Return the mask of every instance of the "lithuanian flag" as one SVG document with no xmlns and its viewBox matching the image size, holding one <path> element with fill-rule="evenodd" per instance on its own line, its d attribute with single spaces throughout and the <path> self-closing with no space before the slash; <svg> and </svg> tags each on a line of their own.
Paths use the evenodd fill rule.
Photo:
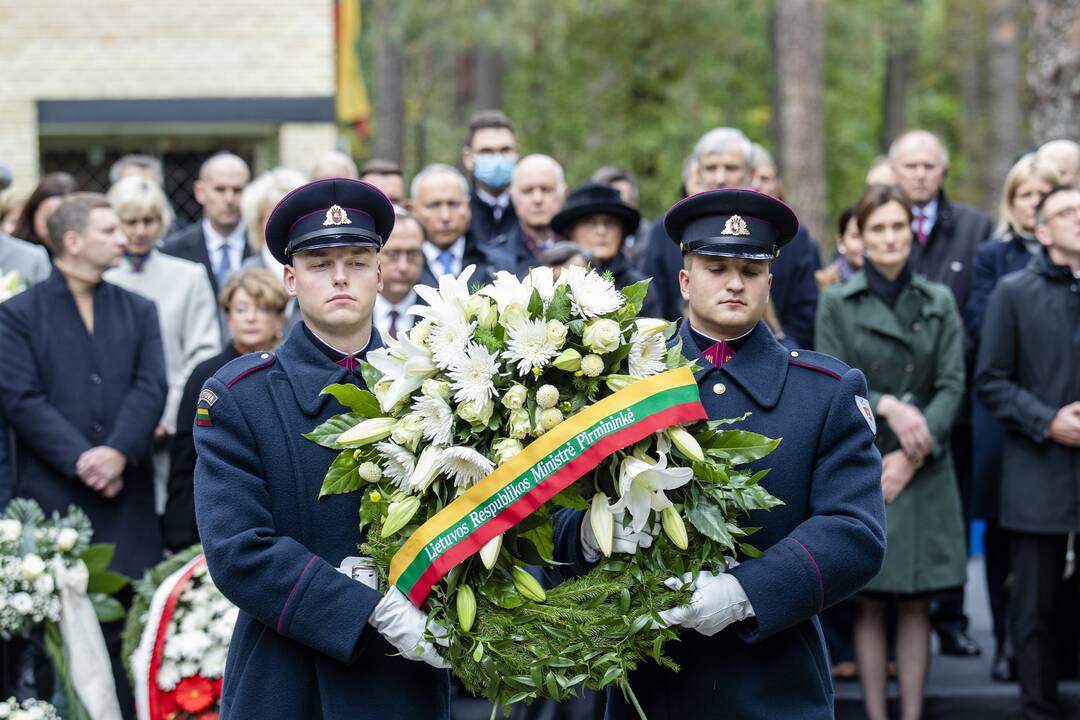
<svg viewBox="0 0 1080 720">
<path fill-rule="evenodd" d="M 371 106 L 361 70 L 362 44 L 361 35 L 361 0 L 336 0 L 336 71 L 337 79 L 336 112 L 338 122 L 353 126 L 360 137 L 366 139 L 368 135 L 368 122 L 371 112 Z"/>
</svg>

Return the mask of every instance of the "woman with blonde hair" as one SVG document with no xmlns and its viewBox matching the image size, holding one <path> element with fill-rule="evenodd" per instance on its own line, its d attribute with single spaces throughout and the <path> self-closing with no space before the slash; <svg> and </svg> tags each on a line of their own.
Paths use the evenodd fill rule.
<svg viewBox="0 0 1080 720">
<path fill-rule="evenodd" d="M 144 177 L 130 176 L 120 180 L 110 188 L 107 198 L 117 214 L 128 242 L 122 264 L 105 272 L 104 280 L 155 301 L 162 333 L 169 388 L 165 408 L 154 435 L 156 507 L 158 515 L 164 512 L 166 484 L 168 475 L 168 445 L 176 430 L 174 422 L 185 381 L 195 365 L 220 351 L 221 336 L 211 285 L 203 265 L 159 252 L 158 245 L 173 220 L 172 210 L 161 187 Z"/>
<path fill-rule="evenodd" d="M 1043 253 L 1034 235 L 1035 209 L 1042 198 L 1059 180 L 1057 168 L 1030 152 L 1016 162 L 1006 176 L 999 209 L 999 222 L 994 235 L 978 248 L 974 260 L 972 289 L 964 315 L 967 334 L 977 348 L 990 295 L 1002 276 L 1023 269 L 1034 255 Z M 1015 680 L 1015 663 L 1006 620 L 1009 595 L 1007 580 L 1010 574 L 1008 533 L 997 524 L 1004 434 L 1000 424 L 973 394 L 971 431 L 974 461 L 972 471 L 972 517 L 986 519 L 984 548 L 986 575 L 996 646 L 990 677 L 998 682 Z"/>
<path fill-rule="evenodd" d="M 282 266 L 266 248 L 264 234 L 267 217 L 277 204 L 290 192 L 306 182 L 306 178 L 300 172 L 279 165 L 261 174 L 244 189 L 241 199 L 241 212 L 245 225 L 248 229 L 248 240 L 252 255 L 243 262 L 242 269 L 266 269 L 271 271 L 278 279 L 282 279 Z"/>
</svg>

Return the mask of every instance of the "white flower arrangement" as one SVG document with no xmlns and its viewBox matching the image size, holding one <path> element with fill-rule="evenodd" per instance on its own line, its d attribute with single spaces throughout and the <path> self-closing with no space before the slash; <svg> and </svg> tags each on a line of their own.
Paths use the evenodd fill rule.
<svg viewBox="0 0 1080 720">
<path fill-rule="evenodd" d="M 60 716 L 57 710 L 49 703 L 43 700 L 29 699 L 19 702 L 14 696 L 4 701 L 0 701 L 0 719 L 5 720 L 60 720 Z"/>
<path fill-rule="evenodd" d="M 201 565 L 195 571 L 187 584 L 181 591 L 169 622 L 166 633 L 162 659 L 156 680 L 159 688 L 164 691 L 172 691 L 186 678 L 200 676 L 213 681 L 222 677 L 229 645 L 238 613 L 237 608 L 223 596 L 214 584 L 205 566 Z"/>
</svg>

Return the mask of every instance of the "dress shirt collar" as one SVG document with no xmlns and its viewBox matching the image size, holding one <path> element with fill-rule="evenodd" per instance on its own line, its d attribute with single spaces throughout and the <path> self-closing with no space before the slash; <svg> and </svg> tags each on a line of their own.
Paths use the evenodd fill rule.
<svg viewBox="0 0 1080 720">
<path fill-rule="evenodd" d="M 429 267 L 436 277 L 442 273 L 442 265 L 438 259 L 443 250 L 433 243 L 429 242 L 425 242 L 422 247 Z M 463 262 L 465 251 L 466 240 L 464 235 L 457 239 L 448 249 L 453 256 L 453 274 L 455 277 L 459 275 L 463 269 Z"/>
<path fill-rule="evenodd" d="M 497 208 L 504 210 L 509 207 L 510 199 L 510 195 L 508 190 L 503 192 L 498 195 L 493 195 L 480 187 L 476 187 L 476 196 L 485 204 L 493 208 Z"/>
</svg>

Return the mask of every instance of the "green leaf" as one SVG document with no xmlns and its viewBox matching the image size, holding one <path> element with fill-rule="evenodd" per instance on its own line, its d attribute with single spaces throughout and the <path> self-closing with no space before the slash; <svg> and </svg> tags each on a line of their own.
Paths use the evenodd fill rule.
<svg viewBox="0 0 1080 720">
<path fill-rule="evenodd" d="M 733 465 L 737 465 L 752 462 L 764 457 L 770 453 L 779 445 L 781 438 L 771 439 L 760 434 L 747 431 L 733 430 L 720 433 L 709 445 L 710 454 L 727 459 Z"/>
<path fill-rule="evenodd" d="M 568 285 L 560 285 L 556 290 L 549 304 L 545 313 L 546 319 L 559 321 L 563 323 L 568 323 L 571 318 L 571 304 Z"/>
<path fill-rule="evenodd" d="M 640 312 L 646 297 L 651 280 L 647 278 L 625 287 L 621 291 L 622 295 L 626 298 L 627 305 L 633 307 L 635 316 Z"/>
<path fill-rule="evenodd" d="M 119 601 L 112 597 L 98 593 L 94 593 L 89 596 L 97 618 L 100 623 L 114 622 L 123 619 L 126 614 L 124 607 Z"/>
<path fill-rule="evenodd" d="M 108 595 L 114 595 L 119 591 L 130 583 L 130 578 L 117 572 L 106 570 L 90 573 L 87 592 L 92 593 L 102 593 Z"/>
<path fill-rule="evenodd" d="M 528 541 L 534 548 L 544 562 L 545 565 L 552 561 L 554 554 L 554 548 L 552 532 L 552 528 L 550 523 L 544 523 L 535 528 L 524 532 L 520 534 L 521 538 Z"/>
<path fill-rule="evenodd" d="M 359 462 L 353 458 L 354 451 L 349 448 L 339 453 L 327 471 L 318 497 L 322 498 L 327 495 L 343 494 L 356 491 L 361 487 L 362 481 L 358 473 Z"/>
<path fill-rule="evenodd" d="M 319 393 L 323 395 L 329 394 L 359 417 L 364 418 L 379 417 L 383 415 L 378 402 L 373 393 L 362 389 L 352 384 L 345 383 L 328 385 Z"/>
<path fill-rule="evenodd" d="M 513 609 L 522 606 L 522 600 L 511 580 L 500 571 L 496 569 L 478 589 L 482 596 L 492 603 L 504 609 Z"/>
<path fill-rule="evenodd" d="M 619 680 L 623 677 L 623 670 L 620 666 L 616 665 L 608 668 L 598 686 L 600 688 L 606 687 L 608 685 Z"/>
<path fill-rule="evenodd" d="M 752 545 L 747 543 L 739 543 L 738 547 L 742 553 L 751 558 L 760 558 L 764 556 L 764 553 Z"/>
<path fill-rule="evenodd" d="M 335 415 L 311 431 L 302 435 L 307 439 L 311 440 L 324 447 L 337 450 L 341 450 L 346 447 L 337 443 L 337 439 L 341 434 L 350 429 L 355 425 L 365 419 L 353 413 Z"/>
<path fill-rule="evenodd" d="M 503 344 L 492 330 L 482 328 L 478 328 L 473 331 L 473 338 L 482 345 L 487 350 L 492 353 L 496 353 L 504 349 Z"/>
<path fill-rule="evenodd" d="M 115 551 L 115 545 L 107 543 L 100 543 L 89 546 L 79 558 L 83 561 L 91 575 L 95 574 L 106 570 L 114 555 Z"/>
<path fill-rule="evenodd" d="M 576 509 L 587 510 L 590 508 L 590 503 L 578 494 L 568 490 L 563 490 L 551 498 L 552 502 L 561 507 Z"/>
<path fill-rule="evenodd" d="M 682 353 L 682 341 L 681 338 L 673 346 L 667 349 L 665 357 L 665 368 L 674 369 L 684 366 L 689 362 Z"/>
<path fill-rule="evenodd" d="M 530 318 L 542 318 L 544 315 L 544 309 L 543 300 L 538 290 L 534 288 L 529 301 L 527 309 Z"/>
<path fill-rule="evenodd" d="M 703 499 L 696 503 L 686 502 L 686 509 L 687 517 L 699 532 L 727 547 L 734 547 L 734 540 L 727 529 L 725 520 L 720 508 L 708 500 Z"/>
<path fill-rule="evenodd" d="M 381 513 L 381 509 L 387 502 L 385 495 L 379 504 L 374 502 L 370 499 L 370 493 L 365 492 L 362 497 L 360 511 L 360 528 L 362 529 L 377 520 Z"/>
<path fill-rule="evenodd" d="M 382 378 L 383 374 L 368 362 L 361 360 L 359 363 L 359 368 L 365 384 L 368 388 L 374 388 L 378 380 Z"/>
</svg>

